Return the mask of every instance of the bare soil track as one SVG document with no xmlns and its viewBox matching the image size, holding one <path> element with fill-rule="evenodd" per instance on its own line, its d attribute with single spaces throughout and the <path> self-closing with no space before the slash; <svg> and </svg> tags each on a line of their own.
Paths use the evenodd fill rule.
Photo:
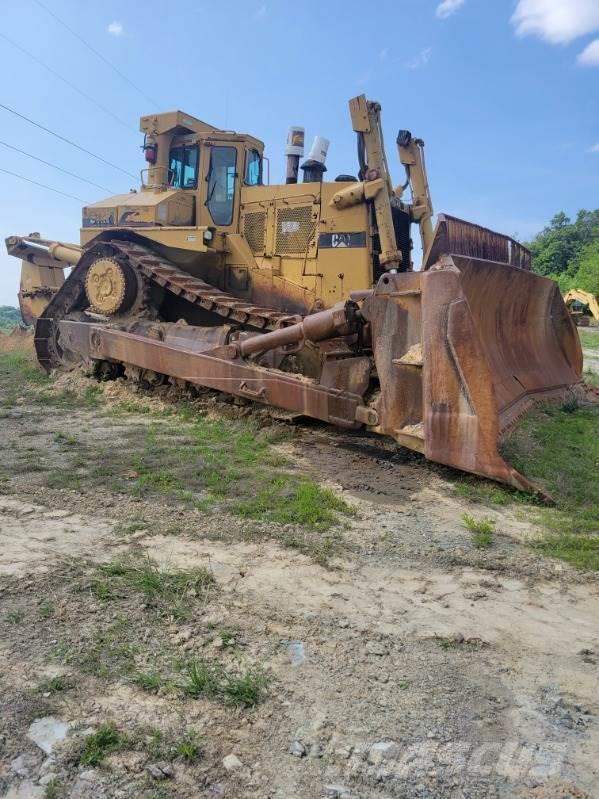
<svg viewBox="0 0 599 799">
<path fill-rule="evenodd" d="M 456 476 L 388 443 L 310 424 L 269 445 L 291 477 L 328 487 L 354 511 L 336 511 L 334 526 L 247 517 L 234 503 L 244 477 L 224 474 L 230 504 L 195 502 L 154 471 L 146 490 L 129 490 L 127 480 L 139 488 L 141 476 L 127 465 L 127 456 L 144 442 L 185 436 L 189 421 L 161 416 L 158 399 L 145 414 L 130 401 L 115 415 L 105 401 L 84 402 L 90 384 L 80 377 L 77 394 L 40 401 L 31 385 L 4 401 L 1 414 L 0 559 L 0 796 L 89 798 L 242 797 L 299 799 L 421 797 L 539 798 L 599 797 L 599 584 L 596 576 L 540 556 L 525 543 L 539 533 L 522 515 L 522 506 L 481 510 L 456 493 Z M 496 532 L 490 549 L 476 549 L 461 519 L 464 511 L 495 520 Z M 211 420 L 244 412 L 206 397 L 203 413 Z M 129 389 L 112 387 L 123 403 Z M 193 664 L 209 669 L 193 679 Z M 263 418 L 261 431 L 274 424 Z"/>
</svg>

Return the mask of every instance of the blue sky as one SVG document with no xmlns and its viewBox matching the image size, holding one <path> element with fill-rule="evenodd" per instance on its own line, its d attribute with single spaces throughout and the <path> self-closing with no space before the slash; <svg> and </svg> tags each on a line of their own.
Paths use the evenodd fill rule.
<svg viewBox="0 0 599 799">
<path fill-rule="evenodd" d="M 308 144 L 316 133 L 330 138 L 329 176 L 356 171 L 355 141 L 348 118 L 347 99 L 363 92 L 382 103 L 388 154 L 395 182 L 402 179 L 394 144 L 397 128 L 408 128 L 425 140 L 429 178 L 436 211 L 445 211 L 507 233 L 534 234 L 556 211 L 598 207 L 599 165 L 599 0 L 380 0 L 366 4 L 352 0 L 238 0 L 181 0 L 164 13 L 165 5 L 154 0 L 105 0 L 100 5 L 69 0 L 43 0 L 44 4 L 141 90 L 136 89 L 56 21 L 36 0 L 3 1 L 1 34 L 22 47 L 123 121 L 115 120 L 2 37 L 0 41 L 0 101 L 135 175 L 143 167 L 137 123 L 142 113 L 179 108 L 216 125 L 248 132 L 264 140 L 271 163 L 271 183 L 284 177 L 283 149 L 289 124 L 304 125 Z M 49 238 L 78 241 L 81 203 L 0 173 L 0 237 L 37 230 Z M 0 108 L 0 139 L 114 191 L 129 190 L 136 181 L 39 130 Z M 108 194 L 0 145 L 0 166 L 89 202 Z M 0 304 L 15 304 L 20 264 L 0 249 Z"/>
</svg>

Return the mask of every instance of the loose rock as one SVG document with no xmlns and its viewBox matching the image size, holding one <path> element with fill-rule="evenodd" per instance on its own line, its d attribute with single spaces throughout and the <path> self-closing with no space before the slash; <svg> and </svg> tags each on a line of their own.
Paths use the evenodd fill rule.
<svg viewBox="0 0 599 799">
<path fill-rule="evenodd" d="M 300 758 L 306 756 L 306 748 L 302 742 L 296 740 L 291 743 L 288 750 L 290 754 L 296 757 Z"/>
<path fill-rule="evenodd" d="M 366 643 L 366 650 L 367 654 L 377 656 L 382 656 L 386 655 L 388 651 L 386 647 L 380 642 L 371 640 Z"/>
<path fill-rule="evenodd" d="M 171 765 L 165 762 L 158 762 L 160 763 L 149 764 L 146 768 L 147 772 L 156 780 L 165 780 L 173 777 L 173 770 Z"/>
<path fill-rule="evenodd" d="M 243 767 L 242 761 L 234 754 L 230 754 L 224 757 L 222 762 L 224 767 L 227 771 L 233 771 Z"/>
</svg>

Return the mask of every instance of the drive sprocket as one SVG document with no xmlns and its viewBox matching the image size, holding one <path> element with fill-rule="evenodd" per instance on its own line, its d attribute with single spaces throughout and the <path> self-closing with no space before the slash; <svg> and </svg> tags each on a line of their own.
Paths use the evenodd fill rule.
<svg viewBox="0 0 599 799">
<path fill-rule="evenodd" d="M 109 316 L 129 310 L 137 299 L 140 292 L 140 280 L 130 267 L 116 258 L 103 256 L 96 259 L 90 265 L 85 277 L 85 292 L 91 308 L 95 312 Z"/>
</svg>

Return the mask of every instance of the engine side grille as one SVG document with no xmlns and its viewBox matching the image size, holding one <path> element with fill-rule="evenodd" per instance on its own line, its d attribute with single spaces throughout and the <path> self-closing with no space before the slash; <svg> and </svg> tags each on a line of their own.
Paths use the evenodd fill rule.
<svg viewBox="0 0 599 799">
<path fill-rule="evenodd" d="M 316 223 L 312 215 L 312 206 L 302 206 L 298 207 L 278 208 L 276 216 L 275 254 L 280 255 L 297 254 L 302 255 L 306 253 L 315 234 Z"/>
<path fill-rule="evenodd" d="M 243 231 L 250 248 L 254 254 L 263 254 L 265 247 L 265 231 L 266 215 L 264 211 L 246 213 L 244 217 L 244 226 Z"/>
</svg>

